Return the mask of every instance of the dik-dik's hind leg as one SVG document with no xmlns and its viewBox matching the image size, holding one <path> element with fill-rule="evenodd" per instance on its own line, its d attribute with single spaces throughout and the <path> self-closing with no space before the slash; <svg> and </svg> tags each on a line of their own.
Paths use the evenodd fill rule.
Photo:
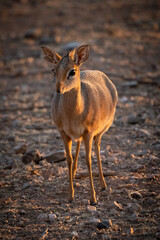
<svg viewBox="0 0 160 240">
<path fill-rule="evenodd" d="M 74 193 L 73 182 L 72 167 L 73 162 L 72 153 L 72 141 L 70 137 L 66 135 L 64 131 L 60 131 L 62 137 L 64 142 L 66 152 L 66 156 L 68 165 L 69 175 L 69 200 L 71 203 L 74 199 Z"/>
<path fill-rule="evenodd" d="M 95 149 L 97 157 L 98 165 L 99 172 L 99 176 L 100 184 L 103 191 L 106 187 L 106 183 L 103 175 L 102 165 L 101 163 L 100 152 L 100 144 L 102 135 L 96 135 L 94 138 Z"/>
<path fill-rule="evenodd" d="M 92 164 L 91 155 L 92 145 L 93 137 L 88 134 L 90 133 L 84 133 L 83 138 L 84 143 L 86 152 L 86 161 L 89 173 L 90 187 L 90 203 L 92 204 L 96 204 L 96 199 L 94 187 L 93 183 L 92 170 Z"/>
<path fill-rule="evenodd" d="M 73 164 L 73 171 L 72 169 L 73 175 L 73 179 L 75 177 L 77 168 L 78 157 L 80 148 L 81 140 L 79 140 L 78 139 L 77 144 L 76 152 Z"/>
</svg>

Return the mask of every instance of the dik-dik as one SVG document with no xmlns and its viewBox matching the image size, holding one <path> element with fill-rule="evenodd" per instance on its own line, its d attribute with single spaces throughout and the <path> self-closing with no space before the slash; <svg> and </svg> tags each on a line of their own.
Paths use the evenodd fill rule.
<svg viewBox="0 0 160 240">
<path fill-rule="evenodd" d="M 73 177 L 75 177 L 77 166 L 78 157 L 81 141 L 83 139 L 86 155 L 86 161 L 89 173 L 90 191 L 90 203 L 95 205 L 96 199 L 92 174 L 92 162 L 91 157 L 92 145 L 93 139 L 94 141 L 96 154 L 98 162 L 100 185 L 103 191 L 106 187 L 105 180 L 103 174 L 100 156 L 100 144 L 102 135 L 109 129 L 113 121 L 118 98 L 116 89 L 114 85 L 104 73 L 99 71 L 93 70 L 80 71 L 81 64 L 87 60 L 89 55 L 89 49 L 88 45 L 83 45 L 69 52 L 66 56 L 62 57 L 52 50 L 45 47 L 42 47 L 45 59 L 53 64 L 53 69 L 56 80 L 56 91 L 55 91 L 52 103 L 52 116 L 55 123 L 56 124 L 64 142 L 69 172 L 69 200 L 71 203 L 74 199 Z M 72 155 L 72 140 L 78 141 L 74 161 Z"/>
</svg>

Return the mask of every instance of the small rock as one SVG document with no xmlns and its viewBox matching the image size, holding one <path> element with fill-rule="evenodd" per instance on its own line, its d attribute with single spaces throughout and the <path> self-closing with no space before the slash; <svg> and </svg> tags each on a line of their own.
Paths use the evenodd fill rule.
<svg viewBox="0 0 160 240">
<path fill-rule="evenodd" d="M 145 170 L 145 166 L 144 165 L 136 164 L 136 165 L 131 167 L 131 171 L 134 172 L 143 172 L 141 171 Z M 137 158 L 132 154 L 131 156 L 134 158 Z"/>
<path fill-rule="evenodd" d="M 142 195 L 137 191 L 135 192 L 131 192 L 129 195 L 130 198 L 132 199 L 133 198 L 138 200 L 142 198 Z"/>
<path fill-rule="evenodd" d="M 128 87 L 135 87 L 139 84 L 138 83 L 137 81 L 128 81 L 124 83 L 123 86 Z"/>
<path fill-rule="evenodd" d="M 97 224 L 100 223 L 100 219 L 92 218 L 89 220 L 89 223 L 93 224 Z"/>
<path fill-rule="evenodd" d="M 43 44 L 49 44 L 54 42 L 54 37 L 53 36 L 49 37 L 51 36 L 42 36 L 40 40 L 40 43 Z"/>
<path fill-rule="evenodd" d="M 126 210 L 128 210 L 134 213 L 135 212 L 139 212 L 143 209 L 142 208 L 138 203 L 129 203 L 126 208 Z"/>
<path fill-rule="evenodd" d="M 23 184 L 22 188 L 23 190 L 29 187 L 30 187 L 31 183 L 30 185 L 30 182 L 27 182 Z"/>
<path fill-rule="evenodd" d="M 24 84 L 21 86 L 21 92 L 24 93 L 28 93 L 29 91 L 29 86 Z"/>
<path fill-rule="evenodd" d="M 97 227 L 99 230 L 104 229 L 109 229 L 107 228 L 111 227 L 111 225 L 109 221 L 108 220 L 104 220 L 104 221 L 98 223 L 97 226 Z"/>
<path fill-rule="evenodd" d="M 78 232 L 74 231 L 70 234 L 75 238 L 78 238 L 79 237 Z"/>
<path fill-rule="evenodd" d="M 88 205 L 89 204 L 89 200 L 85 199 L 82 199 L 82 203 L 85 205 Z"/>
<path fill-rule="evenodd" d="M 56 219 L 56 215 L 52 213 L 53 214 L 48 214 L 48 221 L 52 222 Z"/>
<path fill-rule="evenodd" d="M 112 208 L 109 213 L 110 215 L 114 215 L 118 213 L 117 212 L 114 208 Z"/>
<path fill-rule="evenodd" d="M 138 214 L 137 213 L 133 213 L 132 215 L 128 217 L 129 220 L 133 222 L 137 222 L 138 220 Z"/>
<path fill-rule="evenodd" d="M 70 213 L 72 216 L 76 215 L 80 213 L 76 208 L 75 210 L 71 210 Z"/>
<path fill-rule="evenodd" d="M 128 123 L 131 124 L 138 124 L 142 122 L 142 118 L 138 117 L 140 116 L 136 116 L 132 114 L 129 116 L 128 117 Z"/>
<path fill-rule="evenodd" d="M 18 222 L 18 227 L 25 227 L 25 223 L 23 221 L 19 221 L 21 222 Z"/>
<path fill-rule="evenodd" d="M 36 28 L 34 29 L 30 29 L 25 33 L 24 37 L 27 38 L 34 39 L 38 39 L 42 34 L 42 30 L 40 28 Z"/>
<path fill-rule="evenodd" d="M 15 142 L 17 138 L 15 135 L 11 135 L 7 137 L 8 142 L 9 141 L 11 141 Z"/>
<path fill-rule="evenodd" d="M 42 160 L 42 156 L 37 149 L 33 149 L 35 150 L 31 150 L 25 153 L 22 158 L 22 162 L 25 164 L 27 164 L 31 162 L 32 161 L 36 162 L 34 163 L 40 163 L 38 162 Z"/>
<path fill-rule="evenodd" d="M 41 222 L 42 221 L 48 221 L 48 216 L 49 215 L 42 213 L 38 215 L 37 220 Z"/>
<path fill-rule="evenodd" d="M 147 154 L 147 150 L 140 150 L 136 152 L 135 155 L 138 156 L 143 156 Z"/>
<path fill-rule="evenodd" d="M 87 208 L 88 212 L 92 213 L 96 213 L 97 211 L 96 207 L 94 206 L 88 205 Z"/>
<path fill-rule="evenodd" d="M 1 121 L 6 122 L 10 121 L 11 119 L 11 117 L 6 114 L 5 114 L 1 116 Z"/>
<path fill-rule="evenodd" d="M 128 98 L 125 96 L 121 97 L 120 96 L 119 100 L 121 103 L 125 103 L 128 102 Z"/>
<path fill-rule="evenodd" d="M 19 211 L 20 216 L 21 215 L 25 215 L 26 213 L 27 212 L 23 209 Z"/>
<path fill-rule="evenodd" d="M 24 154 L 27 150 L 27 145 L 25 144 L 20 144 L 22 145 L 15 146 L 13 149 L 13 151 L 17 154 Z"/>
<path fill-rule="evenodd" d="M 11 123 L 14 128 L 19 127 L 20 127 L 21 123 L 20 125 L 20 120 L 16 119 L 11 122 L 13 123 Z"/>
</svg>

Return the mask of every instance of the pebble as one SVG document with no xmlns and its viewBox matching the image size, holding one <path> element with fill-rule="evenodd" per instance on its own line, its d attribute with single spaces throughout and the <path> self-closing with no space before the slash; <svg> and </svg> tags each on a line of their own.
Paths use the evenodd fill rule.
<svg viewBox="0 0 160 240">
<path fill-rule="evenodd" d="M 17 154 L 24 154 L 27 150 L 27 145 L 25 144 L 21 144 L 16 146 L 13 148 L 13 151 Z"/>
<path fill-rule="evenodd" d="M 88 205 L 89 204 L 89 200 L 85 199 L 82 199 L 82 203 L 85 205 Z"/>
<path fill-rule="evenodd" d="M 5 114 L 1 116 L 1 121 L 6 122 L 10 121 L 11 119 L 11 117 L 6 114 Z"/>
<path fill-rule="evenodd" d="M 132 191 L 129 195 L 130 198 L 133 198 L 138 200 L 142 198 L 142 195 L 137 191 L 133 192 Z"/>
<path fill-rule="evenodd" d="M 70 213 L 72 216 L 77 215 L 80 213 L 76 208 L 75 210 L 71 210 Z"/>
<path fill-rule="evenodd" d="M 43 44 L 49 44 L 54 42 L 54 37 L 53 36 L 49 37 L 51 36 L 42 36 L 40 39 L 40 43 Z"/>
<path fill-rule="evenodd" d="M 104 229 L 109 229 L 107 228 L 111 227 L 111 225 L 109 221 L 107 220 L 106 220 L 99 222 L 97 225 L 97 227 L 99 230 Z"/>
<path fill-rule="evenodd" d="M 31 183 L 30 185 L 30 182 L 27 182 L 23 184 L 22 188 L 23 190 L 29 187 L 30 187 Z"/>
<path fill-rule="evenodd" d="M 21 215 L 25 215 L 27 212 L 23 209 L 19 211 L 20 216 Z"/>
<path fill-rule="evenodd" d="M 136 156 L 143 156 L 147 154 L 147 150 L 140 150 L 136 152 L 135 155 Z"/>
<path fill-rule="evenodd" d="M 138 203 L 129 203 L 126 208 L 126 210 L 128 210 L 134 213 L 135 212 L 139 212 L 143 209 L 142 208 Z"/>
<path fill-rule="evenodd" d="M 137 81 L 126 81 L 123 85 L 123 86 L 128 87 L 135 87 L 139 84 L 138 83 Z"/>
<path fill-rule="evenodd" d="M 16 119 L 14 120 L 13 120 L 11 124 L 14 128 L 19 127 L 20 127 L 21 123 L 20 124 L 20 120 Z"/>
<path fill-rule="evenodd" d="M 75 238 L 78 238 L 79 237 L 78 232 L 74 231 L 70 234 Z"/>
<path fill-rule="evenodd" d="M 52 222 L 56 219 L 56 215 L 52 213 L 50 214 L 48 214 L 48 221 Z"/>
<path fill-rule="evenodd" d="M 25 227 L 25 223 L 23 221 L 19 221 L 21 222 L 18 222 L 18 227 Z"/>
<path fill-rule="evenodd" d="M 88 212 L 92 213 L 96 213 L 97 211 L 96 207 L 94 206 L 92 206 L 88 205 L 87 208 Z"/>
<path fill-rule="evenodd" d="M 48 215 L 43 213 L 40 213 L 37 218 L 37 220 L 41 222 L 42 221 L 48 221 Z"/>
<path fill-rule="evenodd" d="M 89 221 L 90 224 L 98 224 L 100 221 L 100 219 L 95 218 L 91 218 Z"/>
<path fill-rule="evenodd" d="M 112 208 L 109 213 L 110 215 L 114 215 L 118 213 L 117 212 L 114 208 Z"/>
<path fill-rule="evenodd" d="M 22 162 L 25 164 L 27 164 L 31 162 L 32 161 L 36 162 L 34 163 L 39 163 L 39 162 L 42 158 L 42 156 L 37 149 L 33 149 L 35 150 L 31 150 L 25 153 L 22 158 Z"/>
<path fill-rule="evenodd" d="M 138 214 L 137 213 L 133 213 L 132 215 L 128 217 L 129 220 L 133 222 L 137 222 L 138 220 Z"/>
<path fill-rule="evenodd" d="M 8 142 L 9 141 L 11 141 L 15 142 L 17 140 L 17 136 L 13 135 L 11 135 L 7 137 Z"/>
<path fill-rule="evenodd" d="M 119 98 L 119 101 L 122 103 L 124 103 L 128 102 L 128 98 L 125 96 L 123 96 Z"/>
<path fill-rule="evenodd" d="M 42 30 L 39 28 L 33 28 L 35 29 L 30 29 L 25 33 L 24 38 L 37 39 L 42 35 Z"/>
<path fill-rule="evenodd" d="M 29 91 L 29 86 L 24 84 L 21 86 L 21 92 L 24 93 L 28 93 Z"/>
<path fill-rule="evenodd" d="M 128 123 L 131 124 L 137 124 L 142 122 L 142 119 L 139 117 L 132 114 L 128 116 Z"/>
</svg>

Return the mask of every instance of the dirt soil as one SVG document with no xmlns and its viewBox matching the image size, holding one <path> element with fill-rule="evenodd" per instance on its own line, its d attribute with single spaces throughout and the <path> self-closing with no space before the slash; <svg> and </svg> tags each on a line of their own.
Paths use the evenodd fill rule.
<svg viewBox="0 0 160 240">
<path fill-rule="evenodd" d="M 41 239 L 82 239 L 160 239 L 160 187 L 159 183 L 160 151 L 160 29 L 160 2 L 155 0 L 143 0 L 139 1 L 115 0 L 102 1 L 94 0 L 69 1 L 61 0 L 0 0 L 0 7 L 0 164 L 0 203 L 0 239 L 32 239 L 36 240 Z M 30 150 L 38 149 L 40 153 L 48 153 L 64 149 L 60 135 L 51 119 L 51 112 L 50 107 L 54 89 L 52 66 L 44 61 L 40 47 L 49 46 L 63 56 L 71 48 L 78 46 L 83 43 L 90 44 L 90 57 L 81 69 L 95 69 L 104 71 L 117 87 L 119 100 L 113 125 L 103 137 L 101 147 L 102 164 L 108 188 L 102 192 L 99 184 L 97 164 L 93 148 L 92 163 L 94 175 L 94 182 L 98 203 L 94 208 L 89 206 L 89 182 L 85 160 L 84 148 L 82 145 L 78 165 L 77 176 L 74 182 L 75 192 L 75 200 L 73 204 L 68 203 L 68 170 L 66 160 L 58 163 L 49 163 L 45 160 L 39 164 L 31 163 L 25 165 L 22 161 L 22 155 Z M 98 228 L 98 221 L 102 224 L 105 219 L 109 223 L 105 228 Z"/>
</svg>

